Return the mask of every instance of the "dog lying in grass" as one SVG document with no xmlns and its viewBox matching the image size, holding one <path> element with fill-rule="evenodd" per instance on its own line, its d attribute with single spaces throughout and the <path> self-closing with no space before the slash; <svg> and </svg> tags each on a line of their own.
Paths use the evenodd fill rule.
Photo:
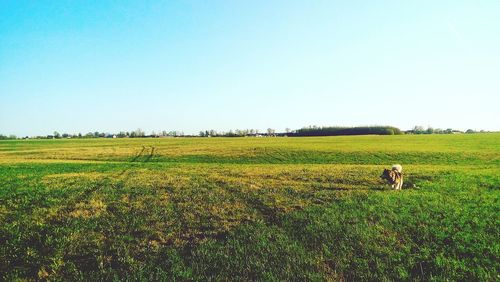
<svg viewBox="0 0 500 282">
<path fill-rule="evenodd" d="M 387 169 L 385 169 L 380 177 L 384 180 L 385 180 L 390 184 L 393 189 L 397 190 L 401 190 L 403 183 L 402 166 L 398 164 L 394 165 L 393 165 L 391 170 Z"/>
</svg>

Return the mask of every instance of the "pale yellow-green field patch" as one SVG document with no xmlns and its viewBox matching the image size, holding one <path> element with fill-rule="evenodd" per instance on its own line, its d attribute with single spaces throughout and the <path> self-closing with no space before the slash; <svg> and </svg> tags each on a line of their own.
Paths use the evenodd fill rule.
<svg viewBox="0 0 500 282">
<path fill-rule="evenodd" d="M 348 136 L 326 137 L 290 138 L 198 138 L 120 139 L 66 140 L 44 140 L 9 142 L 0 142 L 0 163 L 12 162 L 18 160 L 67 160 L 78 161 L 82 160 L 105 161 L 148 161 L 160 158 L 169 160 L 183 157 L 202 156 L 222 158 L 252 158 L 269 155 L 280 158 L 285 158 L 306 152 L 336 153 L 363 152 L 368 153 L 372 152 L 429 153 L 460 154 L 466 152 L 470 154 L 489 154 L 491 158 L 498 158 L 500 134 L 479 134 L 475 135 L 458 135 L 384 136 Z M 287 153 L 283 157 L 280 153 Z"/>
</svg>

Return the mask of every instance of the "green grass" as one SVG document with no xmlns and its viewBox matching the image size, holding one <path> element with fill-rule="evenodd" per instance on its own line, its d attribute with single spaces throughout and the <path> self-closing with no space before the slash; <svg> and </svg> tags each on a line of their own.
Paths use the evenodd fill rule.
<svg viewBox="0 0 500 282">
<path fill-rule="evenodd" d="M 475 134 L 469 135 L 369 136 L 297 138 L 199 138 L 0 141 L 0 280 L 28 279 L 71 280 L 355 280 L 498 280 L 500 271 L 500 134 Z M 379 179 L 380 171 L 394 163 L 402 163 L 406 185 L 402 191 L 392 191 Z"/>
</svg>

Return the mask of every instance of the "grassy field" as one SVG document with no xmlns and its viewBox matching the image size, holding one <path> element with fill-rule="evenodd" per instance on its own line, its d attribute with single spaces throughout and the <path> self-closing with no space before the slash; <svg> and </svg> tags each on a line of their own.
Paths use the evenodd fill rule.
<svg viewBox="0 0 500 282">
<path fill-rule="evenodd" d="M 500 269 L 500 134 L 472 134 L 468 135 L 427 135 L 329 137 L 311 138 L 193 138 L 0 141 L 0 280 L 30 279 L 69 280 L 243 280 L 499 280 Z M 392 191 L 379 179 L 382 169 L 394 163 L 402 163 L 406 184 L 401 191 Z"/>
</svg>

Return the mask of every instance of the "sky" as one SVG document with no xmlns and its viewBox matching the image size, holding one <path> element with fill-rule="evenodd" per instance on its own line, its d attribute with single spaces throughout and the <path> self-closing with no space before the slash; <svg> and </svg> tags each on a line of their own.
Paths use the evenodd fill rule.
<svg viewBox="0 0 500 282">
<path fill-rule="evenodd" d="M 131 1 L 1 0 L 0 5 L 0 134 L 45 135 L 54 131 L 71 133 L 131 131 L 140 128 L 145 131 L 178 130 L 192 135 L 204 129 L 226 130 L 233 129 L 297 129 L 308 125 L 330 126 L 391 125 L 406 130 L 418 126 L 439 128 L 500 130 L 500 1 L 376 1 L 274 1 L 270 0 L 212 1 Z"/>
</svg>

